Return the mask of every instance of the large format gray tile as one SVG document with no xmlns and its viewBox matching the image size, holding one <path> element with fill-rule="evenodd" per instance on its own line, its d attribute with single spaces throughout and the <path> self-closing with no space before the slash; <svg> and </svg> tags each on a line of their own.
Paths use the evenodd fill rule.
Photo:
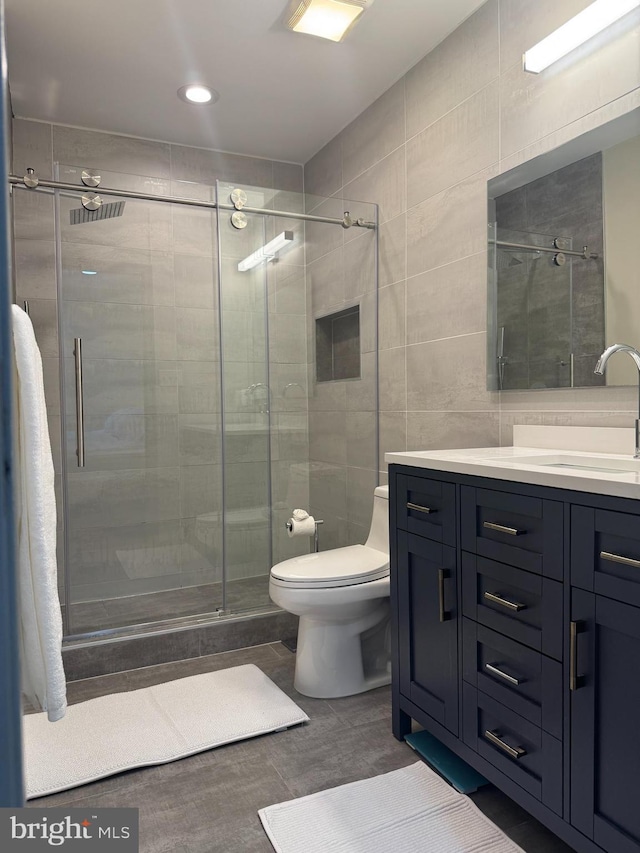
<svg viewBox="0 0 640 853">
<path fill-rule="evenodd" d="M 331 196 L 343 186 L 342 167 L 342 140 L 339 134 L 329 142 L 306 163 L 304 169 L 304 179 L 305 193 L 317 196 Z"/>
<path fill-rule="evenodd" d="M 56 281 L 55 243 L 50 241 L 16 239 L 15 243 L 14 266 L 17 296 L 19 300 L 36 298 L 41 299 L 57 299 Z"/>
<path fill-rule="evenodd" d="M 407 411 L 437 411 L 441 412 L 491 410 L 497 403 L 497 394 L 486 391 L 486 336 L 483 332 L 471 335 L 412 345 L 407 348 Z"/>
<path fill-rule="evenodd" d="M 406 275 L 406 214 L 404 213 L 394 219 L 388 221 L 380 226 L 378 234 L 379 235 L 378 286 L 382 287 L 404 279 Z"/>
<path fill-rule="evenodd" d="M 369 201 L 374 199 L 379 208 L 379 224 L 398 217 L 406 208 L 407 188 L 405 158 L 405 146 L 402 146 L 376 163 L 344 187 L 344 194 L 346 198 L 361 201 Z"/>
<path fill-rule="evenodd" d="M 27 168 L 33 168 L 41 179 L 53 179 L 52 129 L 52 125 L 48 123 L 15 118 L 12 122 L 13 162 L 12 172 L 21 177 L 25 175 Z"/>
<path fill-rule="evenodd" d="M 390 88 L 352 122 L 347 126 L 342 135 L 343 182 L 347 184 L 404 143 L 404 77 Z"/>
<path fill-rule="evenodd" d="M 55 161 L 84 168 L 127 173 L 135 175 L 150 175 L 161 178 L 170 178 L 170 147 L 167 143 L 155 142 L 143 139 L 57 125 L 53 125 L 53 155 Z"/>
<path fill-rule="evenodd" d="M 406 351 L 404 347 L 397 347 L 389 350 L 382 350 L 379 354 L 379 405 L 380 411 L 406 411 L 407 405 Z"/>
<path fill-rule="evenodd" d="M 447 337 L 485 331 L 487 321 L 486 314 L 487 260 L 485 251 L 417 275 L 406 282 L 406 318 L 407 344 Z"/>
<path fill-rule="evenodd" d="M 499 73 L 498 54 L 498 0 L 489 0 L 446 39 L 408 72 L 406 80 L 407 114 L 407 137 L 410 138 L 428 126 L 497 77 Z"/>
<path fill-rule="evenodd" d="M 430 198 L 408 211 L 407 216 L 407 273 L 410 277 L 485 250 L 487 241 L 487 181 L 496 170 L 492 169 L 480 173 Z"/>
<path fill-rule="evenodd" d="M 412 450 L 433 450 L 470 447 L 484 447 L 499 446 L 499 412 L 476 412 L 407 412 L 407 449 Z"/>
<path fill-rule="evenodd" d="M 499 161 L 499 89 L 497 79 L 407 142 L 407 206 L 411 207 Z"/>
<path fill-rule="evenodd" d="M 226 182 L 237 182 L 243 185 L 271 188 L 273 184 L 273 174 L 272 161 L 248 156 L 171 144 L 171 177 L 177 181 L 188 181 L 214 186 L 217 179 Z"/>
</svg>

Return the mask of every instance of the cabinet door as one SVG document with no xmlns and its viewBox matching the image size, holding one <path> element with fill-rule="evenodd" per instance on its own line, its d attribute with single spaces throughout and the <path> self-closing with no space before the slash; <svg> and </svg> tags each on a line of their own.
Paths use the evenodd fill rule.
<svg viewBox="0 0 640 853">
<path fill-rule="evenodd" d="M 400 636 L 400 690 L 406 697 L 454 734 L 458 734 L 458 708 L 456 554 L 455 549 L 403 531 L 398 531 L 398 593 Z"/>
<path fill-rule="evenodd" d="M 639 797 L 640 739 L 638 735 L 640 720 L 640 609 L 574 588 L 572 592 L 572 620 L 577 630 L 571 649 L 577 682 L 571 692 L 571 823 L 605 850 L 621 853 L 638 853 L 640 849 L 640 818 Z"/>
</svg>

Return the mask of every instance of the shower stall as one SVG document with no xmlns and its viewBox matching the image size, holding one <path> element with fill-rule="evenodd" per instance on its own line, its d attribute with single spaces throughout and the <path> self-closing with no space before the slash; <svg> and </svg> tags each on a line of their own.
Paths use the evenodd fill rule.
<svg viewBox="0 0 640 853">
<path fill-rule="evenodd" d="M 269 570 L 275 562 L 309 551 L 313 540 L 289 537 L 284 523 L 298 505 L 325 517 L 320 547 L 358 543 L 367 535 L 363 523 L 377 478 L 377 206 L 219 181 L 215 186 L 179 183 L 147 176 L 104 172 L 98 177 L 75 164 L 59 164 L 53 182 L 12 176 L 15 235 L 30 240 L 40 227 L 55 231 L 56 320 L 47 327 L 42 302 L 31 298 L 29 308 L 43 355 L 58 497 L 59 586 L 67 641 L 82 642 L 168 630 L 275 610 L 268 596 Z M 355 458 L 333 458 L 324 426 L 336 414 L 368 428 L 362 431 Z M 366 492 L 357 518 L 349 516 L 348 482 Z M 18 280 L 17 299 L 25 292 Z"/>
</svg>

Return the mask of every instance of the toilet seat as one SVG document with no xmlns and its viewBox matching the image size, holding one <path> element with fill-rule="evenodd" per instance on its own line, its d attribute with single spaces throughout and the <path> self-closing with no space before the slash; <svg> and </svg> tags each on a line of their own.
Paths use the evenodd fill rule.
<svg viewBox="0 0 640 853">
<path fill-rule="evenodd" d="M 297 588 L 329 588 L 361 584 L 387 577 L 389 573 L 389 554 L 361 545 L 354 545 L 328 551 L 304 555 L 281 562 L 271 569 L 271 579 L 281 584 Z"/>
</svg>

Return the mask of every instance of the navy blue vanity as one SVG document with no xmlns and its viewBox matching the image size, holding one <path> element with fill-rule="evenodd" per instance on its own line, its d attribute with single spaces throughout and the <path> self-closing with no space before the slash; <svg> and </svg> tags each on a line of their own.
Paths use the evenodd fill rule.
<svg viewBox="0 0 640 853">
<path fill-rule="evenodd" d="M 391 590 L 393 637 L 393 734 L 400 739 L 410 732 L 412 718 L 579 852 L 636 853 L 640 850 L 640 501 L 627 497 L 510 481 L 503 472 L 497 478 L 423 467 L 390 464 Z"/>
</svg>

